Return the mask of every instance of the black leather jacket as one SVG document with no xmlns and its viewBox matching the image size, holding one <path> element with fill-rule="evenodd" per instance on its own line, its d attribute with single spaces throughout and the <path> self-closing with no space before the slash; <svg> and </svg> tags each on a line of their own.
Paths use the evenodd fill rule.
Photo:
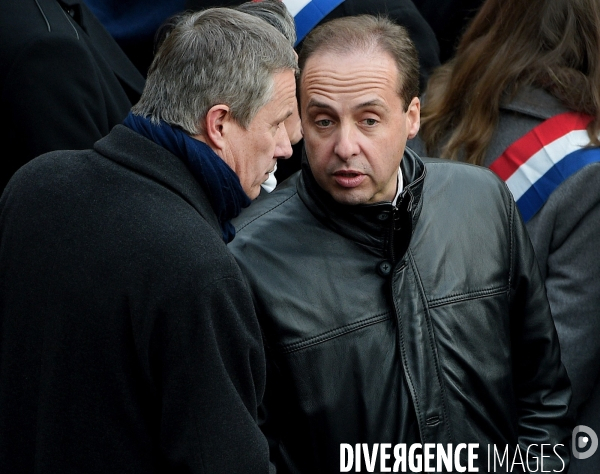
<svg viewBox="0 0 600 474">
<path fill-rule="evenodd" d="M 238 234 L 230 246 L 251 284 L 271 364 L 267 381 L 265 430 L 273 444 L 273 456 L 281 472 L 340 472 L 340 443 L 441 443 L 478 443 L 481 449 L 475 465 L 486 473 L 488 443 L 502 452 L 508 444 L 511 461 L 517 444 L 523 455 L 531 444 L 529 460 L 533 468 L 541 443 L 565 446 L 545 449 L 544 469 L 567 471 L 569 460 L 568 447 L 571 425 L 566 414 L 571 394 L 570 383 L 560 360 L 558 341 L 530 241 L 507 188 L 491 172 L 483 168 L 443 160 L 422 160 L 408 148 L 401 163 L 405 186 L 396 208 L 389 202 L 357 206 L 339 205 L 317 185 L 308 167 L 246 210 L 235 222 Z"/>
</svg>

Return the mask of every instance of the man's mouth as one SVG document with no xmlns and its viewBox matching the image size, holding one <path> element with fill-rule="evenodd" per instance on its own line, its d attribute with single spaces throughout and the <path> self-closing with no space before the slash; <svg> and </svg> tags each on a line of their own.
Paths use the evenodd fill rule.
<svg viewBox="0 0 600 474">
<path fill-rule="evenodd" d="M 333 177 L 337 184 L 343 187 L 347 188 L 351 188 L 359 186 L 363 182 L 367 175 L 361 173 L 357 171 L 349 170 L 340 170 L 333 173 Z"/>
<path fill-rule="evenodd" d="M 266 173 L 269 174 L 274 173 L 277 169 L 277 161 L 276 160 L 274 164 L 273 165 L 273 167 Z"/>
</svg>

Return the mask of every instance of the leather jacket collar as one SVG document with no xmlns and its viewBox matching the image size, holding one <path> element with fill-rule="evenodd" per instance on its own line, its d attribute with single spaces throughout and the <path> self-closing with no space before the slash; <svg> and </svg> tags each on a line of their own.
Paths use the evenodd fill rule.
<svg viewBox="0 0 600 474">
<path fill-rule="evenodd" d="M 390 201 L 361 205 L 347 205 L 338 203 L 317 184 L 306 159 L 303 160 L 301 174 L 297 187 L 300 198 L 315 217 L 323 224 L 337 233 L 357 242 L 382 251 L 395 262 L 405 251 L 416 223 L 422 207 L 422 193 L 426 170 L 424 164 L 415 152 L 406 147 L 400 166 L 405 186 L 395 208 Z M 405 242 L 399 247 L 391 244 L 394 240 L 392 231 L 402 231 Z"/>
</svg>

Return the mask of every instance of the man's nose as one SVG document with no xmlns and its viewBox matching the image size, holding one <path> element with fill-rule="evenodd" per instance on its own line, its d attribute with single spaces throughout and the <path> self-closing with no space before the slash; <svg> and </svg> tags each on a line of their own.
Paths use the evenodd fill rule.
<svg viewBox="0 0 600 474">
<path fill-rule="evenodd" d="M 292 147 L 289 136 L 283 123 L 281 123 L 278 128 L 276 134 L 276 146 L 274 154 L 274 157 L 280 159 L 287 159 L 291 157 L 293 152 Z"/>
<path fill-rule="evenodd" d="M 337 131 L 334 152 L 339 158 L 345 161 L 360 153 L 360 148 L 357 139 L 357 132 L 351 124 L 342 124 Z"/>
</svg>

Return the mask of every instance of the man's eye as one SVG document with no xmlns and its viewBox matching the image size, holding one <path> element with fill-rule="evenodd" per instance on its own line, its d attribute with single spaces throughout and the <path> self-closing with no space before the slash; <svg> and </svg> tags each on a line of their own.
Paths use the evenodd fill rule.
<svg viewBox="0 0 600 474">
<path fill-rule="evenodd" d="M 364 123 L 369 126 L 373 126 L 377 124 L 379 122 L 375 119 L 371 118 L 368 118 L 364 120 Z"/>
<path fill-rule="evenodd" d="M 317 126 L 322 127 L 327 127 L 331 125 L 332 123 L 332 121 L 327 119 L 321 119 L 323 120 L 318 120 L 315 122 Z"/>
</svg>

